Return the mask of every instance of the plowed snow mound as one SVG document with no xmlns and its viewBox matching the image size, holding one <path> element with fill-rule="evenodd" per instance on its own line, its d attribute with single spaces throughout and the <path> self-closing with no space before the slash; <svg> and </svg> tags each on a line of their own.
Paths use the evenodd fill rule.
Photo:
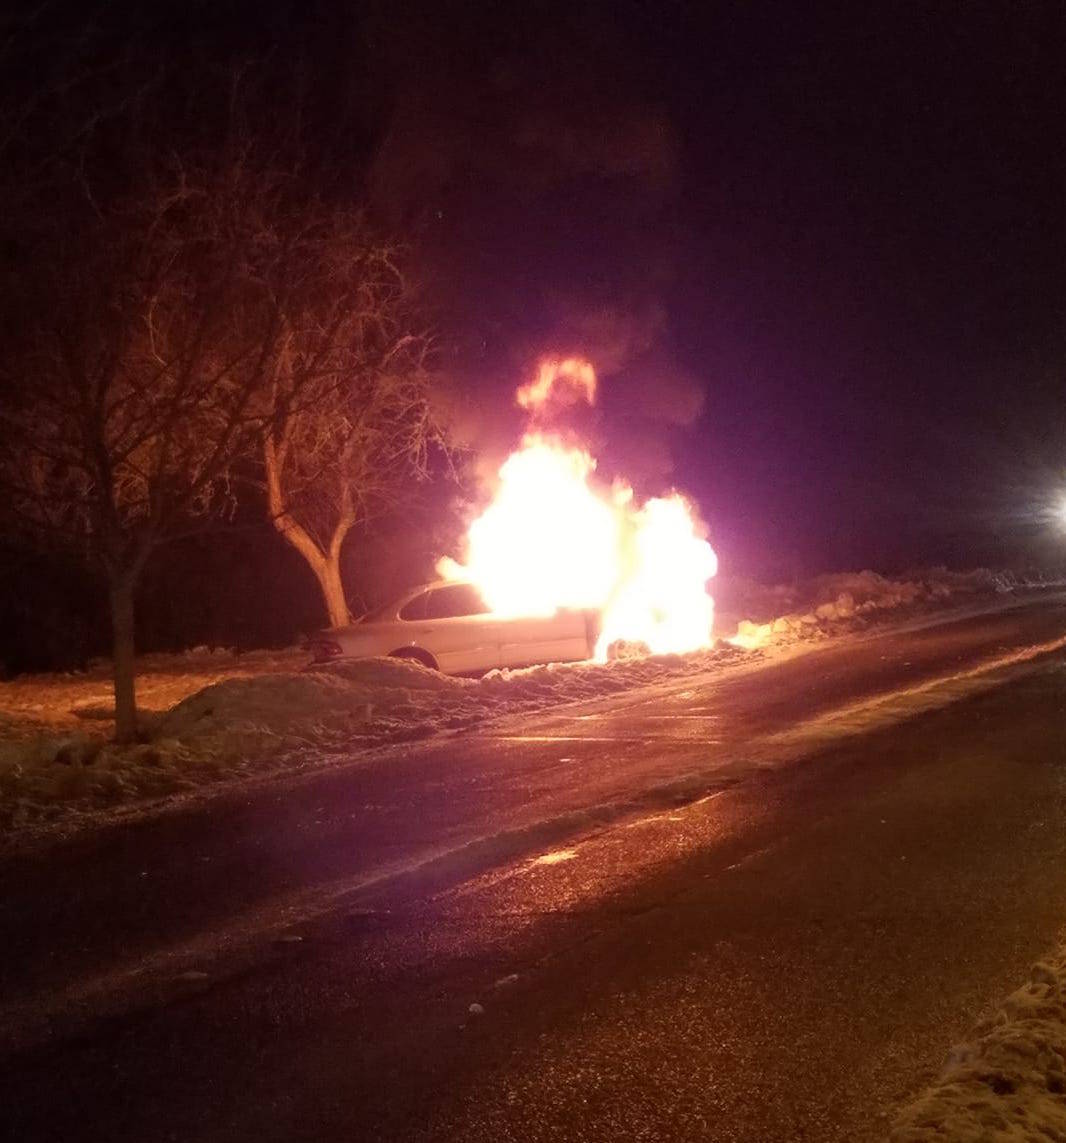
<svg viewBox="0 0 1066 1143">
<path fill-rule="evenodd" d="M 372 659 L 299 672 L 229 680 L 214 684 L 179 703 L 160 723 L 158 737 L 211 747 L 213 753 L 225 754 L 249 749 L 266 750 L 266 736 L 273 736 L 282 747 L 304 744 L 336 752 L 346 740 L 352 746 L 424 736 L 438 729 L 467 725 L 484 711 L 476 682 L 443 676 L 416 663 L 394 659 Z"/>
<path fill-rule="evenodd" d="M 940 567 L 911 573 L 905 577 L 892 579 L 871 571 L 827 574 L 791 584 L 768 587 L 740 580 L 726 581 L 719 600 L 721 613 L 735 616 L 737 645 L 753 647 L 815 639 L 868 626 L 886 617 L 941 608 L 950 600 L 955 606 L 969 599 L 988 598 L 1024 587 L 1048 586 L 1059 581 L 1048 577 L 1024 580 L 1012 574 L 981 569 L 967 572 L 952 572 Z"/>
<path fill-rule="evenodd" d="M 222 681 L 182 701 L 161 722 L 157 737 L 190 743 L 217 735 L 235 749 L 248 736 L 259 744 L 264 733 L 333 750 L 342 748 L 346 735 L 351 744 L 421 737 L 441 729 L 467 727 L 488 718 L 564 702 L 594 698 L 673 677 L 698 672 L 740 654 L 727 647 L 684 656 L 668 655 L 602 663 L 557 664 L 520 670 L 494 671 L 479 679 L 447 677 L 407 659 L 374 659 L 346 662 L 307 671 Z"/>
<path fill-rule="evenodd" d="M 1066 1138 L 1066 951 L 1062 950 L 1034 968 L 1030 981 L 1011 995 L 993 1017 L 977 1028 L 971 1041 L 957 1047 L 939 1082 L 901 1113 L 891 1137 L 892 1143 L 929 1143 L 951 1139 L 952 1143 L 988 1143 L 1013 1141 L 1039 1143 Z"/>
<path fill-rule="evenodd" d="M 414 660 L 398 658 L 376 658 L 371 659 L 344 661 L 332 664 L 327 668 L 330 673 L 347 681 L 370 688 L 402 688 L 454 692 L 464 687 L 473 687 L 477 685 L 476 680 L 446 676 L 437 671 L 429 669 Z"/>
<path fill-rule="evenodd" d="M 739 624 L 739 644 L 683 656 L 636 656 L 601 664 L 579 663 L 492 672 L 479 680 L 448 678 L 409 660 L 378 659 L 336 664 L 318 670 L 303 669 L 307 654 L 297 649 L 240 655 L 200 648 L 182 654 L 148 656 L 140 661 L 139 693 L 146 723 L 154 718 L 151 742 L 122 748 L 107 741 L 113 701 L 106 662 L 78 675 L 27 676 L 0 684 L 0 829 L 50 821 L 72 814 L 272 771 L 317 767 L 353 757 L 368 747 L 475 727 L 490 720 L 705 672 L 765 644 L 813 640 L 866 626 L 888 611 L 896 618 L 920 610 L 1040 583 L 984 570 L 960 574 L 935 569 L 892 580 L 869 571 L 822 576 L 797 584 L 769 588 L 734 581 L 721 584 L 723 613 L 749 617 Z"/>
<path fill-rule="evenodd" d="M 745 654 L 727 646 L 687 656 L 656 656 L 598 664 L 582 663 L 493 672 L 478 680 L 444 676 L 417 663 L 398 659 L 377 659 L 340 663 L 314 670 L 285 670 L 256 676 L 223 678 L 186 697 L 157 721 L 151 743 L 123 748 L 81 732 L 0 739 L 0 823 L 12 828 L 143 798 L 155 798 L 225 780 L 282 770 L 291 772 L 349 759 L 369 747 L 424 738 L 437 733 L 470 729 L 491 719 L 602 696 L 672 678 L 701 673 Z"/>
<path fill-rule="evenodd" d="M 367 704 L 386 710 L 412 703 L 412 691 L 419 692 L 417 698 L 428 697 L 431 705 L 438 705 L 443 697 L 463 692 L 456 681 L 421 668 L 386 660 L 370 660 L 331 670 L 312 671 L 227 680 L 211 685 L 181 702 L 161 720 L 159 734 L 166 737 L 181 737 L 201 732 L 205 727 L 234 728 L 245 725 L 291 731 L 305 723 L 334 718 L 350 718 L 364 712 Z"/>
</svg>

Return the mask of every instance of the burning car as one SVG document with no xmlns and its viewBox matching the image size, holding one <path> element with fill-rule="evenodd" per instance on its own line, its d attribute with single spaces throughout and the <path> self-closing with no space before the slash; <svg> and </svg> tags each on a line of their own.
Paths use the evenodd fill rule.
<svg viewBox="0 0 1066 1143">
<path fill-rule="evenodd" d="M 621 476 L 607 482 L 598 475 L 596 458 L 558 420 L 575 402 L 594 404 L 598 382 L 592 364 L 580 358 L 545 358 L 532 382 L 518 389 L 515 400 L 527 413 L 526 432 L 497 471 L 490 498 L 470 521 L 460 559 L 445 557 L 436 564 L 441 581 L 420 587 L 352 625 L 322 633 L 311 642 L 316 661 L 377 656 L 406 656 L 449 674 L 586 659 L 605 660 L 621 645 L 657 654 L 690 652 L 711 645 L 714 605 L 708 586 L 718 567 L 694 504 L 676 490 L 642 501 Z"/>
<path fill-rule="evenodd" d="M 489 498 L 469 524 L 459 559 L 444 557 L 436 566 L 442 578 L 476 585 L 493 613 L 550 617 L 562 610 L 592 609 L 600 618 L 599 635 L 592 657 L 604 661 L 619 644 L 643 648 L 654 654 L 691 652 L 712 644 L 714 602 L 707 585 L 717 572 L 717 560 L 693 502 L 674 489 L 642 501 L 621 474 L 608 481 L 598 473 L 596 457 L 564 424 L 566 412 L 576 403 L 594 404 L 598 384 L 592 364 L 580 358 L 542 359 L 535 379 L 517 390 L 516 402 L 527 414 L 526 432 L 498 469 Z"/>
<path fill-rule="evenodd" d="M 511 616 L 491 611 L 477 586 L 466 582 L 440 581 L 412 589 L 391 604 L 369 613 L 351 625 L 322 632 L 309 640 L 314 662 L 321 663 L 343 659 L 385 656 L 411 659 L 447 674 L 475 673 L 497 668 L 582 660 L 593 657 L 599 635 L 600 615 L 594 610 L 558 609 L 548 616 Z"/>
</svg>

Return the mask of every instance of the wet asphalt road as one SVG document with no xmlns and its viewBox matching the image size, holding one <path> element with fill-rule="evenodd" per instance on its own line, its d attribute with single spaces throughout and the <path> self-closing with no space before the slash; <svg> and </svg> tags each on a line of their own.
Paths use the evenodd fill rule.
<svg viewBox="0 0 1066 1143">
<path fill-rule="evenodd" d="M 483 734 L 380 755 L 365 763 L 5 858 L 0 865 L 1 1107 L 12 1139 L 583 1139 L 859 1140 L 883 1138 L 895 1107 L 935 1075 L 953 1042 L 1053 944 L 1066 919 L 1066 746 L 1063 600 L 1049 597 L 1022 608 L 837 644 L 761 666 L 542 715 Z"/>
</svg>

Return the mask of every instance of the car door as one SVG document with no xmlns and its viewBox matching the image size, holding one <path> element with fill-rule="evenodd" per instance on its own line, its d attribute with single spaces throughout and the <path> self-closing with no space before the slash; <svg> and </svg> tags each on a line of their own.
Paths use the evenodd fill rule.
<svg viewBox="0 0 1066 1143">
<path fill-rule="evenodd" d="M 417 616 L 410 624 L 412 640 L 433 655 L 442 671 L 452 674 L 488 670 L 499 666 L 499 620 L 490 611 L 477 589 L 468 584 L 450 584 L 428 590 L 418 601 Z"/>
<path fill-rule="evenodd" d="M 554 615 L 547 617 L 506 618 L 500 620 L 500 665 L 507 667 L 517 667 L 550 662 L 564 662 L 587 659 L 592 653 L 594 641 L 587 612 L 560 609 Z"/>
</svg>

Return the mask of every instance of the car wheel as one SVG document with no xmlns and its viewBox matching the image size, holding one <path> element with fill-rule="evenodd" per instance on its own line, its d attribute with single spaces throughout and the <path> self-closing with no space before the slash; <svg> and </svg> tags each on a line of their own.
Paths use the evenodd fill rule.
<svg viewBox="0 0 1066 1143">
<path fill-rule="evenodd" d="M 432 655 L 420 648 L 414 647 L 405 647 L 394 651 L 389 655 L 392 657 L 417 661 L 429 669 L 434 670 L 439 670 L 439 665 Z"/>
</svg>

